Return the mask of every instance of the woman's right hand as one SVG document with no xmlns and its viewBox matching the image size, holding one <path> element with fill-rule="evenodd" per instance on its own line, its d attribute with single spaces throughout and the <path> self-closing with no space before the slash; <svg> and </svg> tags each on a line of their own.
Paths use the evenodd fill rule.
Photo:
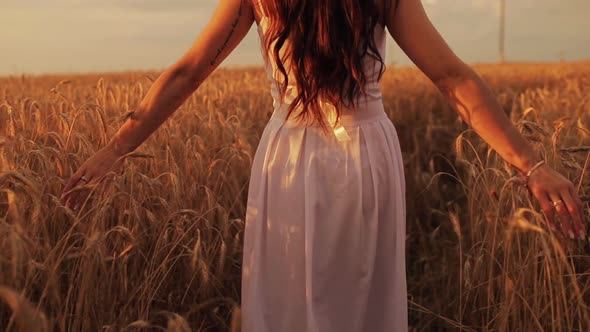
<svg viewBox="0 0 590 332">
<path fill-rule="evenodd" d="M 110 144 L 101 149 L 92 156 L 70 177 L 62 191 L 61 200 L 64 205 L 75 211 L 79 210 L 88 197 L 92 188 L 98 185 L 102 185 L 101 190 L 104 190 L 112 179 L 106 177 L 109 172 L 117 171 L 122 166 L 123 160 L 122 156 L 115 151 Z M 82 185 L 87 188 L 83 190 L 76 188 Z"/>
<path fill-rule="evenodd" d="M 586 223 L 584 213 L 584 206 L 576 191 L 576 189 L 572 182 L 556 171 L 544 163 L 543 165 L 533 171 L 528 180 L 528 186 L 530 191 L 540 203 L 541 207 L 547 218 L 551 227 L 555 231 L 560 230 L 563 235 L 572 239 L 586 239 Z M 556 222 L 555 211 L 559 217 L 559 227 Z M 553 202 L 559 203 L 555 207 Z"/>
</svg>

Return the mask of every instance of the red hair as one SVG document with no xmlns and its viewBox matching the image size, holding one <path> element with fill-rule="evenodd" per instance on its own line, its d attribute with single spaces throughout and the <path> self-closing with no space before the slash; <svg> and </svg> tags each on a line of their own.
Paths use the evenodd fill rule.
<svg viewBox="0 0 590 332">
<path fill-rule="evenodd" d="M 288 117 L 299 106 L 303 107 L 300 117 L 307 118 L 311 115 L 314 119 L 319 121 L 322 128 L 327 129 L 321 113 L 320 98 L 336 106 L 337 118 L 340 118 L 340 106 L 352 106 L 354 102 L 364 90 L 367 79 L 363 69 L 363 58 L 367 56 L 372 57 L 380 63 L 379 80 L 385 69 L 385 65 L 374 40 L 374 31 L 380 19 L 380 9 L 375 1 L 365 0 L 258 0 L 269 19 L 269 23 L 264 45 L 277 64 L 280 73 L 284 79 L 280 87 L 281 98 L 285 93 L 290 80 L 284 63 L 288 56 L 297 87 L 297 95 L 289 107 Z M 282 56 L 280 52 L 288 40 L 290 46 Z"/>
</svg>

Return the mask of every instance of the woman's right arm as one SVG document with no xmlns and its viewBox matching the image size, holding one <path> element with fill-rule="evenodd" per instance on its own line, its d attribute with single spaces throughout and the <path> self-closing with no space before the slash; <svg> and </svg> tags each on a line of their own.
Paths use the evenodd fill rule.
<svg viewBox="0 0 590 332">
<path fill-rule="evenodd" d="M 62 192 L 62 199 L 67 206 L 77 210 L 83 203 L 88 195 L 87 191 L 72 190 L 80 184 L 94 185 L 101 183 L 110 170 L 120 164 L 120 159 L 137 148 L 173 114 L 199 86 L 219 65 L 243 39 L 251 27 L 254 21 L 253 11 L 249 0 L 220 0 L 218 6 L 206 27 L 190 48 L 178 61 L 163 72 L 152 85 L 137 108 L 127 116 L 127 120 L 121 127 L 108 144 L 87 160 L 68 180 Z"/>
<path fill-rule="evenodd" d="M 109 145 L 118 155 L 124 155 L 134 150 L 152 134 L 168 117 L 172 115 L 233 50 L 242 41 L 254 22 L 254 18 L 250 0 L 220 0 L 218 6 L 208 24 L 190 48 L 177 62 L 161 74 L 151 87 L 135 111 L 130 114 L 131 121 L 127 121 L 114 136 Z"/>
<path fill-rule="evenodd" d="M 501 157 L 525 174 L 539 159 L 529 142 L 518 131 L 506 114 L 488 86 L 477 73 L 456 56 L 430 21 L 420 0 L 390 0 L 399 2 L 398 6 L 389 6 L 393 9 L 386 15 L 386 22 L 389 32 L 402 49 L 421 70 L 439 89 L 465 122 L 477 132 Z M 572 182 L 545 164 L 532 173 L 529 179 L 529 186 L 532 192 L 539 201 L 551 225 L 555 226 L 553 215 L 555 208 L 559 214 L 564 232 L 572 238 L 576 236 L 585 239 L 586 226 L 583 217 L 583 206 Z M 553 206 L 552 201 L 562 200 L 565 204 Z"/>
</svg>

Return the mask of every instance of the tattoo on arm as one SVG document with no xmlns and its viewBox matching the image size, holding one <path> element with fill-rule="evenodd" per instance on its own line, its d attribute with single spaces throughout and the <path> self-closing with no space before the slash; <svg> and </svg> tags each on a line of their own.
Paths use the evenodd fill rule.
<svg viewBox="0 0 590 332">
<path fill-rule="evenodd" d="M 231 29 L 228 35 L 221 46 L 217 51 L 215 56 L 213 59 L 210 63 L 211 66 L 214 66 L 222 52 L 225 50 L 229 41 L 235 32 L 235 30 L 243 14 L 243 10 L 244 2 L 247 0 L 241 0 L 240 3 L 240 7 L 239 5 L 237 16 L 231 25 Z"/>
</svg>

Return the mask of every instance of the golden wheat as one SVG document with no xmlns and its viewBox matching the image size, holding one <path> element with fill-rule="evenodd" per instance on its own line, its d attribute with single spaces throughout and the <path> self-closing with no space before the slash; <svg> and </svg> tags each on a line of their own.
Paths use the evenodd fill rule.
<svg viewBox="0 0 590 332">
<path fill-rule="evenodd" d="M 79 213 L 62 207 L 58 198 L 65 180 L 115 133 L 125 116 L 138 104 L 158 73 L 134 72 L 115 74 L 0 78 L 0 303 L 0 327 L 11 330 L 96 331 L 137 331 L 157 329 L 172 331 L 239 331 L 239 305 L 244 218 L 249 172 L 256 147 L 273 108 L 262 69 L 218 70 L 137 152 L 131 155 L 105 195 L 93 195 Z M 395 68 L 388 70 L 383 80 L 386 110 L 398 130 L 405 161 L 407 184 L 407 265 L 411 330 L 590 331 L 590 259 L 587 244 L 555 237 L 533 198 L 520 186 L 516 173 L 460 120 L 424 76 L 414 69 Z M 590 63 L 567 64 L 519 64 L 475 66 L 488 82 L 512 120 L 554 167 L 574 181 L 587 209 L 590 108 Z"/>
</svg>

